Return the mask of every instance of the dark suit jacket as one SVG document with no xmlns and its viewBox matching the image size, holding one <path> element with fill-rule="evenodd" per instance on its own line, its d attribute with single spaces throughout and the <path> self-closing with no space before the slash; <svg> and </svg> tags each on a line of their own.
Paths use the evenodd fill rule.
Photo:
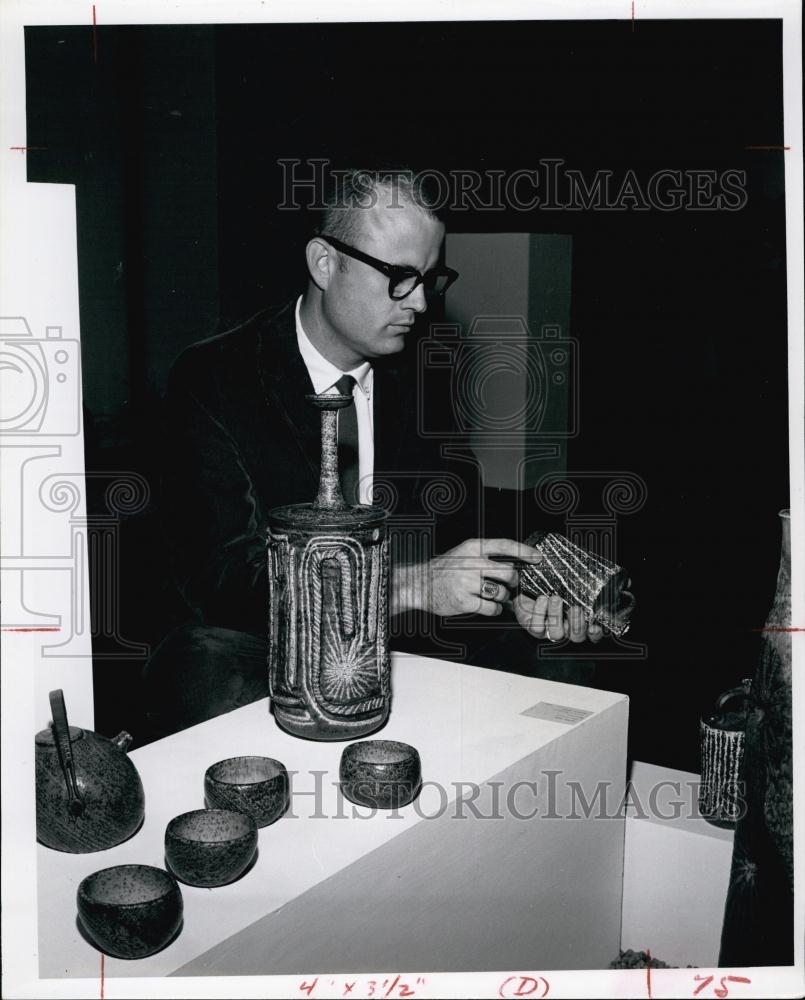
<svg viewBox="0 0 805 1000">
<path fill-rule="evenodd" d="M 232 331 L 191 346 L 179 358 L 170 373 L 165 401 L 163 498 L 174 576 L 188 603 L 205 623 L 265 635 L 267 613 L 266 515 L 274 506 L 313 501 L 317 492 L 320 458 L 320 413 L 304 399 L 314 389 L 297 346 L 293 302 L 274 314 L 262 313 Z M 391 531 L 402 541 L 391 558 L 403 559 L 438 553 L 477 533 L 479 471 L 466 463 L 444 459 L 439 444 L 420 435 L 417 426 L 418 373 L 406 357 L 397 356 L 374 363 L 375 502 L 389 510 Z"/>
</svg>

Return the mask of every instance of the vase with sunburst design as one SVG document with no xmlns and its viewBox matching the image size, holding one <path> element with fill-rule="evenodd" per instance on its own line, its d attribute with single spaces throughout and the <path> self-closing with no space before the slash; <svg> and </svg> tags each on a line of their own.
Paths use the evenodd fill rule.
<svg viewBox="0 0 805 1000">
<path fill-rule="evenodd" d="M 373 732 L 385 723 L 391 706 L 388 613 L 389 564 L 387 514 L 382 508 L 365 505 L 347 506 L 342 494 L 338 474 L 337 431 L 338 411 L 354 403 L 350 395 L 314 395 L 306 398 L 322 412 L 322 455 L 319 491 L 315 502 L 274 508 L 268 515 L 269 645 L 269 692 L 275 721 L 292 735 L 317 740 L 352 740 Z"/>
</svg>

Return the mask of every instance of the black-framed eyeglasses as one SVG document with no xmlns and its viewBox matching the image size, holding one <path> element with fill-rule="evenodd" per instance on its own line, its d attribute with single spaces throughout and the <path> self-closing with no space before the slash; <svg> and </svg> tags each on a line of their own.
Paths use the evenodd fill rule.
<svg viewBox="0 0 805 1000">
<path fill-rule="evenodd" d="M 408 296 L 422 283 L 427 295 L 443 295 L 447 289 L 459 276 L 458 272 L 446 266 L 437 267 L 423 273 L 411 266 L 390 264 L 373 257 L 326 234 L 320 234 L 319 238 L 327 242 L 339 251 L 378 270 L 389 278 L 388 294 L 392 300 L 401 300 Z"/>
</svg>

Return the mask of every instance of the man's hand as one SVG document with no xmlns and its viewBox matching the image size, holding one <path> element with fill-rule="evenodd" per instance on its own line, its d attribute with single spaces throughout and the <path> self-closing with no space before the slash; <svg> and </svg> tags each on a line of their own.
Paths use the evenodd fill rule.
<svg viewBox="0 0 805 1000">
<path fill-rule="evenodd" d="M 392 580 L 392 614 L 418 609 L 443 617 L 475 613 L 491 616 L 501 615 L 504 606 L 512 608 L 520 625 L 533 637 L 558 642 L 567 637 L 572 642 L 599 641 L 604 633 L 599 623 L 587 624 L 580 606 L 571 606 L 564 615 L 562 599 L 558 596 L 541 596 L 534 600 L 520 593 L 512 600 L 512 593 L 519 586 L 519 576 L 514 561 L 539 563 L 543 557 L 539 551 L 528 545 L 509 539 L 470 539 L 427 563 L 395 567 Z"/>
<path fill-rule="evenodd" d="M 509 602 L 519 583 L 519 574 L 512 563 L 516 560 L 539 563 L 543 556 L 531 546 L 509 539 L 470 539 L 423 565 L 395 567 L 392 586 L 393 598 L 392 612 L 397 613 L 410 609 L 421 609 L 442 617 L 473 613 L 494 616 L 501 614 L 504 603 Z M 496 561 L 492 556 L 509 559 L 513 562 Z"/>
<path fill-rule="evenodd" d="M 561 597 L 554 595 L 550 597 L 542 596 L 533 599 L 519 593 L 512 603 L 513 610 L 520 625 L 534 637 L 558 642 L 567 637 L 572 642 L 580 643 L 587 639 L 596 643 L 602 638 L 603 630 L 601 625 L 594 622 L 588 625 L 584 617 L 582 607 L 572 605 L 565 616 L 563 612 L 563 605 Z"/>
</svg>

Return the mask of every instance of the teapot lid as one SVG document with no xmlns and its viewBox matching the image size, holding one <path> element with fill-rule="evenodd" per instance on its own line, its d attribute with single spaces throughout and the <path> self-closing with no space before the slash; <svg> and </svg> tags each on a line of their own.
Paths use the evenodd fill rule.
<svg viewBox="0 0 805 1000">
<path fill-rule="evenodd" d="M 52 727 L 48 728 L 37 733 L 35 737 L 35 745 L 55 747 L 55 742 Z M 70 742 L 73 743 L 84 737 L 85 731 L 81 728 L 70 725 L 69 728 Z"/>
</svg>

